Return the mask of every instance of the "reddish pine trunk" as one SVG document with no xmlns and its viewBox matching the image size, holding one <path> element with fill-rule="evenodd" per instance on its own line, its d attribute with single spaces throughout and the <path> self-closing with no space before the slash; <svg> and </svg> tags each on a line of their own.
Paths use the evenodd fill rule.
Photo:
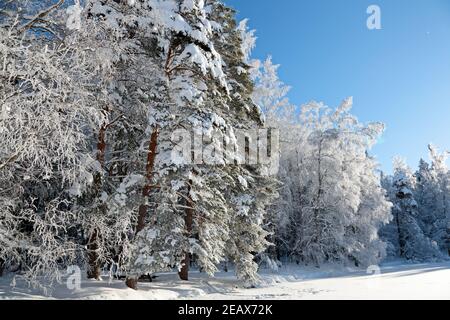
<svg viewBox="0 0 450 320">
<path fill-rule="evenodd" d="M 137 285 L 138 283 L 138 279 L 132 278 L 127 278 L 125 284 L 126 282 L 127 287 L 131 289 L 136 290 L 138 289 Z"/>
<path fill-rule="evenodd" d="M 103 168 L 105 163 L 106 143 L 106 135 L 107 125 L 102 125 L 102 126 L 99 131 L 99 134 L 97 146 L 97 160 L 101 165 Z"/>
<path fill-rule="evenodd" d="M 188 196 L 189 200 L 187 206 L 190 207 L 186 209 L 185 214 L 185 226 L 187 235 L 190 237 L 192 232 L 193 220 L 193 216 L 194 212 L 192 199 Z M 183 261 L 182 262 L 182 267 L 179 273 L 180 280 L 187 281 L 189 280 L 190 254 L 189 251 L 184 253 L 185 256 Z"/>
<path fill-rule="evenodd" d="M 147 155 L 146 170 L 146 184 L 143 189 L 142 195 L 145 200 L 149 197 L 152 190 L 152 184 L 153 174 L 156 157 L 157 148 L 158 142 L 159 129 L 155 128 L 152 133 L 150 140 L 149 147 Z M 136 229 L 136 234 L 143 230 L 145 226 L 145 222 L 147 214 L 148 207 L 145 203 L 139 207 L 138 221 Z"/>
<path fill-rule="evenodd" d="M 88 262 L 89 266 L 88 275 L 88 279 L 93 279 L 100 280 L 101 269 L 98 252 L 99 248 L 99 239 L 100 235 L 98 230 L 96 228 L 92 233 L 89 238 L 87 247 L 88 253 Z M 105 124 L 100 128 L 99 133 L 97 147 L 97 160 L 103 169 L 105 164 L 106 142 L 106 131 L 109 126 Z M 94 180 L 95 193 L 99 195 L 102 189 L 102 173 L 97 173 Z M 104 210 L 106 209 L 103 205 L 99 210 Z"/>
<path fill-rule="evenodd" d="M 148 207 L 145 203 L 150 195 L 152 188 L 152 184 L 154 168 L 156 158 L 158 142 L 159 130 L 158 128 L 155 128 L 152 133 L 149 144 L 149 147 L 147 155 L 146 168 L 146 184 L 143 189 L 142 195 L 144 200 L 144 203 L 140 205 L 138 213 L 138 219 L 136 229 L 136 235 L 145 228 L 145 223 L 148 211 Z M 126 285 L 132 289 L 137 290 L 138 278 L 126 278 Z"/>
</svg>

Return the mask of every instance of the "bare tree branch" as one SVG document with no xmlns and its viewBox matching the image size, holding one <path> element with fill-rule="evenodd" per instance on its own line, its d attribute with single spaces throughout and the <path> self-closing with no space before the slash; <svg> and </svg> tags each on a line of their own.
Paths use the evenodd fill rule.
<svg viewBox="0 0 450 320">
<path fill-rule="evenodd" d="M 60 7 L 64 2 L 66 0 L 59 0 L 57 3 L 41 11 L 33 17 L 25 24 L 23 26 L 19 28 L 19 32 L 21 33 L 30 29 L 34 26 L 34 24 L 41 21 L 53 11 Z"/>
<path fill-rule="evenodd" d="M 9 157 L 11 158 L 6 159 L 6 161 L 4 163 L 0 164 L 0 170 L 1 170 L 11 163 L 15 161 L 20 156 L 21 150 L 20 150 L 13 155 Z"/>
</svg>

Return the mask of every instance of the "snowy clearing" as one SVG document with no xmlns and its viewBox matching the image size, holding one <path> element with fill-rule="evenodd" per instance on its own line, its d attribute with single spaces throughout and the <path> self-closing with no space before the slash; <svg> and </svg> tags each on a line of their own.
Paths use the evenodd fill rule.
<svg viewBox="0 0 450 320">
<path fill-rule="evenodd" d="M 369 299 L 413 299 L 434 299 L 445 300 L 450 299 L 450 262 L 430 264 L 406 264 L 397 262 L 384 264 L 381 268 L 381 275 L 369 275 L 365 272 L 348 269 L 344 270 L 330 267 L 319 269 L 300 270 L 295 265 L 285 266 L 277 273 L 264 272 L 261 277 L 263 282 L 260 287 L 253 289 L 243 289 L 232 273 L 219 273 L 215 279 L 206 278 L 202 273 L 192 273 L 191 282 L 180 282 L 175 274 L 160 274 L 154 283 L 140 283 L 140 291 L 135 291 L 127 288 L 122 281 L 110 281 L 97 282 L 84 280 L 79 291 L 68 290 L 65 285 L 58 286 L 54 291 L 51 299 L 114 300 L 170 300 L 174 299 L 207 300 L 245 300 L 264 299 L 287 300 L 348 299 L 352 300 Z M 9 285 L 11 278 L 6 277 L 0 280 L 0 299 L 49 299 L 36 290 L 21 288 L 12 289 Z"/>
</svg>

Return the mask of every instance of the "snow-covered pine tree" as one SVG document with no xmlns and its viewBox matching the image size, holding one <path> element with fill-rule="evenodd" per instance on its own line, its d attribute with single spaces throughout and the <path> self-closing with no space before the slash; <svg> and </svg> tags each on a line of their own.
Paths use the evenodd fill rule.
<svg viewBox="0 0 450 320">
<path fill-rule="evenodd" d="M 449 249 L 447 241 L 449 237 L 448 229 L 450 221 L 449 219 L 450 215 L 450 172 L 446 162 L 450 153 L 448 152 L 441 152 L 433 145 L 429 145 L 430 156 L 431 160 L 430 176 L 434 191 L 434 207 L 429 208 L 429 214 L 433 215 L 432 220 L 430 223 L 430 228 L 426 233 L 430 239 L 436 242 L 441 250 L 447 253 Z"/>
<path fill-rule="evenodd" d="M 267 254 L 262 257 L 266 262 L 269 267 L 276 270 L 280 264 L 280 258 L 287 253 L 284 248 L 290 247 L 285 241 L 285 233 L 291 232 L 285 229 L 292 227 L 288 222 L 293 201 L 292 197 L 295 192 L 296 186 L 295 181 L 299 178 L 292 175 L 291 165 L 287 159 L 292 159 L 292 156 L 296 149 L 297 143 L 300 139 L 295 136 L 298 132 L 296 122 L 297 117 L 295 106 L 291 104 L 287 96 L 291 88 L 286 85 L 279 79 L 278 74 L 279 65 L 274 65 L 270 56 L 263 62 L 256 60 L 249 61 L 252 67 L 250 71 L 251 78 L 255 84 L 252 96 L 253 100 L 262 110 L 268 127 L 276 128 L 279 131 L 282 138 L 280 147 L 281 162 L 277 178 L 282 182 L 282 186 L 279 192 L 281 193 L 280 200 L 273 203 L 268 213 L 266 219 L 266 224 L 273 235 L 270 238 L 275 245 L 271 246 Z M 243 48 L 247 51 L 253 47 L 254 40 L 254 31 L 249 31 L 246 26 L 246 20 L 240 23 L 240 28 L 243 39 L 247 39 L 245 43 L 249 43 Z"/>
<path fill-rule="evenodd" d="M 154 221 L 138 235 L 137 250 L 138 256 L 133 265 L 136 275 L 148 272 L 154 272 L 173 267 L 180 269 L 180 277 L 187 280 L 190 257 L 194 257 L 196 264 L 207 273 L 212 274 L 217 270 L 217 266 L 227 255 L 236 263 L 238 275 L 249 282 L 255 281 L 257 266 L 254 262 L 254 254 L 265 249 L 267 233 L 262 229 L 263 212 L 270 186 L 264 184 L 265 179 L 252 168 L 226 162 L 228 148 L 236 147 L 235 129 L 261 128 L 260 115 L 256 106 L 251 101 L 249 93 L 239 101 L 237 94 L 243 87 L 251 93 L 252 84 L 247 76 L 238 77 L 240 70 L 247 67 L 243 60 L 239 35 L 231 10 L 216 1 L 175 1 L 173 6 L 164 6 L 163 10 L 172 10 L 169 15 L 175 16 L 178 24 L 174 25 L 171 21 L 162 21 L 159 26 L 162 53 L 166 58 L 167 91 L 170 103 L 156 110 L 153 117 L 160 127 L 158 154 L 155 168 L 157 172 L 155 179 L 158 186 Z M 184 128 L 202 138 L 204 146 L 203 159 L 208 163 L 197 162 L 193 165 L 173 157 L 174 143 L 172 133 Z"/>
<path fill-rule="evenodd" d="M 218 26 L 206 17 L 206 7 L 203 1 L 168 1 L 149 1 L 148 4 L 154 13 L 151 21 L 154 31 L 153 38 L 159 49 L 165 80 L 163 88 L 165 103 L 157 104 L 151 112 L 151 124 L 158 129 L 158 155 L 155 160 L 155 205 L 151 221 L 143 231 L 139 233 L 136 244 L 136 257 L 132 264 L 132 274 L 128 282 L 131 287 L 136 287 L 136 278 L 141 274 L 159 271 L 174 267 L 180 269 L 180 277 L 187 280 L 191 254 L 195 255 L 199 266 L 209 273 L 213 273 L 222 256 L 224 235 L 227 231 L 226 207 L 224 197 L 219 191 L 221 186 L 220 179 L 225 179 L 220 173 L 203 166 L 191 165 L 190 161 L 180 161 L 172 155 L 179 141 L 173 140 L 180 138 L 190 141 L 191 127 L 199 130 L 201 136 L 210 136 L 225 129 L 224 120 L 213 111 L 219 96 L 227 93 L 220 55 L 216 51 L 211 40 L 213 29 Z M 187 129 L 189 136 L 173 137 L 179 129 Z M 173 17 L 168 20 L 163 17 Z"/>
<path fill-rule="evenodd" d="M 233 181 L 227 188 L 226 198 L 231 200 L 229 204 L 231 213 L 229 240 L 227 246 L 227 254 L 230 260 L 235 263 L 238 277 L 248 286 L 255 285 L 258 280 L 257 275 L 258 266 L 256 260 L 266 260 L 265 252 L 268 246 L 274 246 L 267 240 L 272 240 L 270 234 L 274 229 L 272 225 L 273 221 L 269 217 L 269 207 L 278 196 L 277 189 L 279 185 L 274 178 L 278 169 L 279 148 L 278 133 L 272 130 L 267 136 L 261 134 L 257 141 L 248 141 L 258 145 L 259 160 L 257 164 L 241 160 L 235 163 L 229 163 L 226 168 Z M 243 24 L 236 24 L 235 11 L 217 1 L 210 1 L 214 6 L 210 13 L 221 26 L 220 33 L 216 33 L 215 44 L 224 61 L 224 69 L 230 89 L 230 99 L 221 111 L 222 117 L 226 119 L 230 132 L 236 131 L 243 132 L 257 132 L 261 129 L 267 129 L 261 109 L 253 100 L 254 84 L 250 74 L 249 55 L 254 43 L 252 36 L 247 37 L 242 31 Z M 250 158 L 251 147 L 238 143 L 239 150 L 246 158 Z M 235 139 L 233 133 L 231 142 Z M 271 159 L 264 160 L 269 155 Z"/>
<path fill-rule="evenodd" d="M 126 109 L 124 113 L 133 122 L 125 128 L 117 131 L 119 135 L 121 131 L 129 135 L 130 131 L 140 132 L 143 137 L 141 142 L 131 139 L 131 143 L 140 148 L 142 159 L 145 159 L 143 179 L 141 204 L 136 216 L 137 220 L 136 230 L 137 234 L 144 228 L 148 219 L 148 214 L 150 197 L 156 188 L 154 176 L 156 151 L 159 143 L 159 127 L 173 124 L 175 120 L 170 114 L 172 100 L 170 96 L 168 83 L 172 74 L 175 70 L 169 70 L 179 41 L 183 36 L 186 26 L 182 17 L 174 14 L 182 3 L 177 1 L 137 1 L 130 3 L 123 1 L 91 1 L 88 5 L 89 15 L 103 20 L 108 31 L 121 34 L 120 45 L 125 48 L 126 53 L 118 57 L 122 72 L 121 80 L 116 86 L 119 108 Z M 125 165 L 128 175 L 133 171 L 128 165 L 140 163 L 134 152 L 134 159 Z M 142 272 L 127 280 L 129 286 L 136 287 L 137 279 Z M 130 117 L 130 114 L 138 115 L 136 111 L 143 107 L 148 109 L 148 115 L 141 111 L 141 117 Z M 120 198 L 127 199 L 127 194 L 122 194 Z M 167 133 L 172 131 L 168 129 L 164 138 L 168 138 Z M 127 152 L 124 156 L 129 157 L 131 152 Z M 151 218 L 155 222 L 155 213 Z M 145 119 L 145 126 L 140 125 Z M 115 163 L 116 168 L 120 162 Z"/>
<path fill-rule="evenodd" d="M 380 228 L 378 233 L 380 237 L 386 244 L 386 259 L 396 259 L 400 256 L 400 252 L 398 228 L 396 221 L 397 221 L 397 217 L 398 211 L 392 209 L 392 218 L 391 223 L 385 225 Z M 382 187 L 385 191 L 387 198 L 392 203 L 393 199 L 395 199 L 395 189 L 393 183 L 393 176 L 387 175 L 382 172 L 381 175 L 381 183 Z"/>
<path fill-rule="evenodd" d="M 448 236 L 448 220 L 450 204 L 449 196 L 450 190 L 449 170 L 446 164 L 447 157 L 447 153 L 440 153 L 435 146 L 431 145 L 429 147 L 432 162 L 431 166 L 423 160 L 420 161 L 419 169 L 415 175 L 417 182 L 417 187 L 415 192 L 415 196 L 418 202 L 420 215 L 418 220 L 422 229 L 427 237 L 436 242 L 442 251 L 447 252 L 448 248 L 446 243 Z"/>
<path fill-rule="evenodd" d="M 391 199 L 394 205 L 393 209 L 394 223 L 397 229 L 400 257 L 415 261 L 429 261 L 443 257 L 439 250 L 437 243 L 429 239 L 424 233 L 419 224 L 419 210 L 418 203 L 414 196 L 417 182 L 410 168 L 406 165 L 404 161 L 399 158 L 394 161 L 393 192 L 394 198 Z"/>
<path fill-rule="evenodd" d="M 109 34 L 117 35 L 111 44 L 111 49 L 105 53 L 115 56 L 114 66 L 118 71 L 108 89 L 111 97 L 108 112 L 111 119 L 122 117 L 109 131 L 107 166 L 108 185 L 115 187 L 101 194 L 109 206 L 108 210 L 123 221 L 119 226 L 125 240 L 119 246 L 119 267 L 129 270 L 129 262 L 136 254 L 129 245 L 130 236 L 129 225 L 134 224 L 132 234 L 139 234 L 149 222 L 156 222 L 157 194 L 164 194 L 157 180 L 156 154 L 163 140 L 170 144 L 170 136 L 177 120 L 170 112 L 176 111 L 170 92 L 171 75 L 177 70 L 170 70 L 172 61 L 180 52 L 173 52 L 186 27 L 181 16 L 173 16 L 182 3 L 174 1 L 102 1 L 90 0 L 87 5 L 88 15 L 103 26 Z M 136 287 L 138 277 L 143 273 L 132 270 L 134 276 L 128 279 L 129 286 Z M 160 136 L 164 125 L 168 129 Z M 193 36 L 203 38 L 198 33 Z M 188 85 L 184 89 L 189 90 Z"/>
<path fill-rule="evenodd" d="M 416 180 L 415 197 L 417 200 L 420 214 L 418 220 L 421 228 L 428 237 L 432 234 L 432 227 L 435 221 L 436 208 L 437 200 L 436 191 L 436 186 L 433 180 L 434 180 L 432 176 L 430 166 L 425 160 L 421 159 L 419 164 L 419 168 L 415 175 Z"/>
</svg>

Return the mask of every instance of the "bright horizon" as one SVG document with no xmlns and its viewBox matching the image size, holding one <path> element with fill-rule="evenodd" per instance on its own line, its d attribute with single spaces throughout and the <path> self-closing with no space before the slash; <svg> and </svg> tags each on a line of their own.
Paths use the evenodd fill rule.
<svg viewBox="0 0 450 320">
<path fill-rule="evenodd" d="M 280 64 L 280 80 L 293 87 L 289 95 L 292 103 L 300 105 L 312 100 L 320 101 L 332 107 L 337 107 L 342 100 L 350 95 L 354 97 L 354 114 L 363 122 L 384 122 L 387 128 L 381 140 L 371 152 L 378 160 L 383 171 L 392 172 L 392 159 L 396 156 L 404 157 L 413 169 L 417 168 L 420 158 L 429 160 L 427 144 L 433 143 L 443 150 L 450 150 L 450 2 L 445 0 L 418 0 L 413 3 L 405 0 L 388 1 L 384 0 L 349 0 L 343 5 L 336 1 L 324 0 L 311 1 L 295 0 L 272 1 L 268 0 L 224 0 L 238 11 L 238 20 L 249 18 L 249 28 L 256 29 L 257 46 L 253 54 L 254 58 L 263 59 L 272 54 L 274 63 Z M 381 8 L 382 30 L 369 30 L 365 24 L 369 16 L 365 11 L 374 3 Z"/>
</svg>

